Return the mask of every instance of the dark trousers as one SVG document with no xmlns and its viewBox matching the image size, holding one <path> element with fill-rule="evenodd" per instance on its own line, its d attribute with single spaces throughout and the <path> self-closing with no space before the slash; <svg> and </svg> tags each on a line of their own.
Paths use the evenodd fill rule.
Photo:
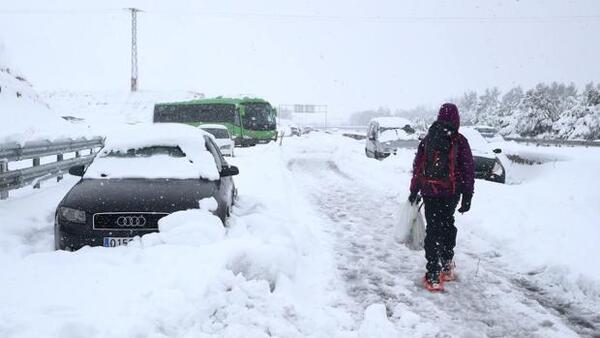
<svg viewBox="0 0 600 338">
<path fill-rule="evenodd" d="M 454 213 L 460 199 L 460 195 L 448 197 L 440 197 L 436 198 L 430 197 L 424 197 L 425 215 L 427 225 L 426 229 L 425 248 L 425 254 L 427 261 L 427 272 L 432 273 L 439 273 L 443 267 L 453 259 L 454 253 L 454 248 L 456 244 L 457 229 L 454 225 Z"/>
</svg>

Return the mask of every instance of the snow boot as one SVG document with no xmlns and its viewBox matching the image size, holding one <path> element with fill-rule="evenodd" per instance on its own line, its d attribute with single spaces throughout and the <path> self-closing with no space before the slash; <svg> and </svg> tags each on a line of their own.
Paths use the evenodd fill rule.
<svg viewBox="0 0 600 338">
<path fill-rule="evenodd" d="M 451 261 L 445 265 L 442 269 L 441 278 L 442 278 L 444 282 L 455 281 L 457 278 L 455 270 L 457 265 L 453 262 L 455 261 Z"/>
<path fill-rule="evenodd" d="M 444 280 L 439 273 L 426 273 L 423 279 L 423 282 L 426 289 L 431 292 L 439 292 L 444 291 L 444 285 L 443 287 Z"/>
</svg>

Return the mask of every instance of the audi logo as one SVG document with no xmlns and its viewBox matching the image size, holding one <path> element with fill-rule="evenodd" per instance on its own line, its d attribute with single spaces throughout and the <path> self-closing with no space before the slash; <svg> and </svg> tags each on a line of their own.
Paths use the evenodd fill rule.
<svg viewBox="0 0 600 338">
<path fill-rule="evenodd" d="M 140 215 L 141 216 L 121 216 L 117 218 L 116 223 L 118 226 L 125 227 L 142 227 L 146 225 L 147 221 L 144 217 Z"/>
</svg>

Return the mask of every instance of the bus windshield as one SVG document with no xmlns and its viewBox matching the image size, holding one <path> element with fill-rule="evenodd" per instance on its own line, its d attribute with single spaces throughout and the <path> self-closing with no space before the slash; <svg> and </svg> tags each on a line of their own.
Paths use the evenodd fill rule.
<svg viewBox="0 0 600 338">
<path fill-rule="evenodd" d="M 231 104 L 158 104 L 155 106 L 154 117 L 154 122 L 168 122 L 191 123 L 204 122 L 202 123 L 227 122 L 236 124 L 236 112 L 235 105 Z"/>
<path fill-rule="evenodd" d="M 267 103 L 245 103 L 244 106 L 243 124 L 246 129 L 259 131 L 272 130 L 276 129 L 275 117 L 272 110 L 271 106 Z"/>
</svg>

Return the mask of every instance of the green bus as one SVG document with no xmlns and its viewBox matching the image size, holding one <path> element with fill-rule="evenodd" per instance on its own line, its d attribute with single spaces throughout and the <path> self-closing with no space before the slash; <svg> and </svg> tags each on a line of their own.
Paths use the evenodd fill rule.
<svg viewBox="0 0 600 338">
<path fill-rule="evenodd" d="M 154 123 L 162 123 L 169 122 L 184 123 L 196 126 L 203 124 L 221 124 L 227 127 L 234 140 L 235 144 L 239 146 L 250 146 L 259 143 L 266 143 L 277 139 L 276 120 L 276 111 L 267 100 L 256 98 L 228 98 L 218 97 L 209 99 L 200 99 L 182 102 L 157 103 L 154 108 Z"/>
</svg>

